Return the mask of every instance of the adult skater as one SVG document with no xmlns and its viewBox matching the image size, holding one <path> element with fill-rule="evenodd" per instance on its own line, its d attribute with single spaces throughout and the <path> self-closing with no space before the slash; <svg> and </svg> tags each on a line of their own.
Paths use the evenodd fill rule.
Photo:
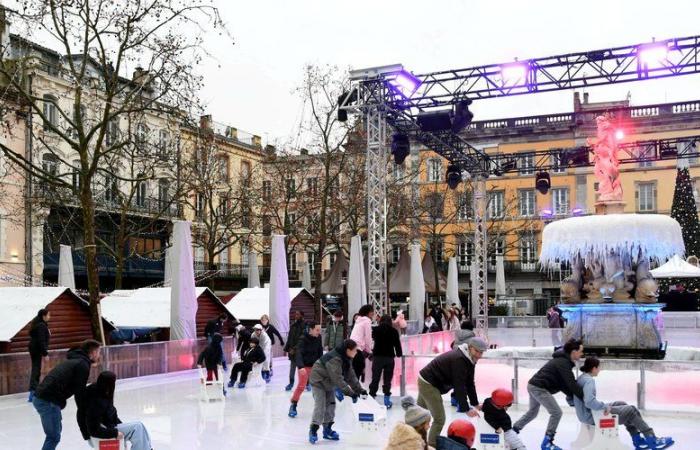
<svg viewBox="0 0 700 450">
<path fill-rule="evenodd" d="M 236 351 L 239 355 L 245 350 L 249 347 L 249 341 L 252 336 L 252 332 L 243 325 L 240 324 L 235 327 L 236 333 Z"/>
<path fill-rule="evenodd" d="M 259 346 L 263 351 L 265 356 L 265 360 L 263 361 L 263 365 L 261 374 L 266 383 L 271 382 L 270 378 L 271 350 L 271 341 L 268 335 L 264 332 L 261 324 L 256 324 L 253 328 L 253 336 L 257 338 L 259 342 Z"/>
<path fill-rule="evenodd" d="M 259 339 L 254 336 L 249 339 L 249 347 L 241 352 L 241 361 L 232 366 L 231 371 L 230 380 L 227 387 L 233 387 L 240 372 L 240 380 L 237 388 L 244 388 L 249 374 L 252 369 L 254 364 L 260 364 L 264 362 L 265 358 L 265 354 L 259 345 Z"/>
<path fill-rule="evenodd" d="M 343 311 L 338 308 L 328 320 L 325 332 L 325 350 L 328 351 L 333 349 L 340 345 L 347 335 L 346 332 L 346 327 L 344 321 Z"/>
<path fill-rule="evenodd" d="M 317 432 L 321 425 L 323 426 L 323 438 L 329 440 L 339 440 L 340 436 L 332 427 L 335 417 L 336 388 L 340 391 L 337 398 L 341 402 L 345 395 L 352 396 L 354 401 L 359 396 L 366 397 L 367 393 L 359 382 L 352 368 L 352 361 L 358 352 L 358 344 L 350 338 L 340 344 L 337 348 L 325 354 L 314 363 L 309 380 L 311 384 L 314 401 L 314 408 L 309 433 L 309 442 L 315 444 L 318 440 Z"/>
<path fill-rule="evenodd" d="M 369 392 L 370 396 L 375 397 L 378 389 L 380 378 L 383 379 L 382 387 L 384 396 L 384 405 L 388 408 L 392 408 L 391 395 L 391 387 L 395 363 L 395 358 L 402 356 L 402 349 L 398 331 L 393 326 L 391 317 L 388 315 L 384 315 L 380 318 L 379 325 L 372 330 L 372 336 L 374 341 L 372 367 L 372 378 L 369 388 Z"/>
<path fill-rule="evenodd" d="M 582 373 L 577 381 L 583 391 L 583 400 L 575 396 L 574 400 L 577 416 L 581 422 L 590 425 L 595 425 L 592 411 L 601 412 L 605 415 L 612 414 L 617 415 L 619 423 L 625 426 L 631 436 L 633 444 L 636 450 L 646 449 L 651 450 L 670 448 L 675 443 L 671 437 L 656 437 L 654 431 L 644 420 L 636 407 L 621 401 L 617 401 L 605 404 L 596 398 L 596 378 L 600 371 L 600 360 L 595 357 L 587 357 L 581 369 Z"/>
<path fill-rule="evenodd" d="M 404 422 L 398 422 L 392 430 L 389 439 L 388 443 L 384 450 L 434 450 L 426 443 L 428 429 L 430 428 L 431 416 L 429 411 L 417 405 L 415 399 L 409 395 L 401 399 L 401 405 L 405 411 L 405 415 Z"/>
<path fill-rule="evenodd" d="M 295 360 L 296 362 L 296 348 L 300 339 L 305 331 L 304 314 L 301 310 L 296 310 L 294 313 L 294 322 L 291 324 L 286 344 L 283 349 L 287 354 L 290 362 L 289 379 L 289 383 L 285 388 L 286 391 L 291 391 L 294 386 L 296 367 Z"/>
<path fill-rule="evenodd" d="M 366 304 L 362 306 L 358 312 L 359 316 L 357 319 L 350 335 L 350 339 L 354 340 L 358 346 L 358 352 L 352 363 L 356 376 L 360 381 L 364 381 L 364 375 L 366 364 L 366 359 L 368 358 L 373 347 L 372 332 L 372 320 L 375 314 L 373 305 Z"/>
<path fill-rule="evenodd" d="M 48 356 L 49 343 L 50 337 L 50 332 L 48 325 L 51 315 L 47 309 L 40 309 L 32 321 L 29 334 L 30 338 L 28 348 L 31 360 L 31 369 L 29 387 L 29 396 L 28 401 L 32 402 L 35 391 L 39 383 L 43 358 Z"/>
<path fill-rule="evenodd" d="M 260 323 L 263 327 L 263 329 L 270 339 L 271 346 L 274 346 L 276 342 L 275 339 L 275 335 L 278 338 L 281 346 L 286 345 L 281 335 L 274 325 L 271 324 L 269 320 L 269 315 L 265 314 L 261 316 Z M 271 377 L 273 373 L 273 360 L 271 357 L 270 360 L 269 377 Z"/>
<path fill-rule="evenodd" d="M 474 381 L 475 366 L 477 362 L 488 348 L 486 341 L 478 336 L 468 340 L 468 344 L 463 344 L 436 357 L 419 372 L 418 383 L 418 405 L 429 409 L 433 418 L 433 424 L 428 435 L 428 444 L 434 447 L 445 423 L 445 412 L 442 399 L 442 395 L 454 389 L 460 411 L 466 411 L 469 417 L 478 417 L 479 404 Z"/>
<path fill-rule="evenodd" d="M 215 333 L 212 337 L 211 341 L 203 351 L 198 355 L 197 365 L 201 368 L 203 364 L 207 372 L 206 381 L 219 381 L 218 373 L 218 366 L 223 364 L 223 351 L 221 345 L 223 338 L 219 333 Z M 226 391 L 224 388 L 223 392 L 226 396 Z"/>
<path fill-rule="evenodd" d="M 473 324 L 470 320 L 461 321 L 460 328 L 455 335 L 455 340 L 451 343 L 451 348 L 455 348 L 457 346 L 468 343 L 468 340 L 476 336 L 473 330 Z M 455 396 L 454 391 L 451 394 L 451 405 L 454 407 L 458 407 L 458 403 Z"/>
<path fill-rule="evenodd" d="M 43 430 L 45 434 L 45 440 L 41 450 L 54 450 L 60 441 L 62 429 L 62 415 L 61 410 L 65 408 L 67 399 L 74 395 L 80 396 L 85 389 L 88 379 L 91 365 L 99 361 L 101 343 L 94 340 L 87 340 L 82 342 L 80 347 L 69 350 L 67 354 L 67 360 L 59 364 L 50 371 L 37 387 L 33 400 L 33 405 L 40 416 Z"/>
<path fill-rule="evenodd" d="M 295 365 L 297 368 L 299 376 L 298 382 L 291 399 L 291 403 L 288 416 L 293 418 L 297 416 L 297 404 L 307 384 L 314 363 L 323 355 L 323 351 L 321 335 L 321 325 L 314 323 L 310 323 L 308 330 L 299 341 L 296 351 L 296 358 Z"/>
<path fill-rule="evenodd" d="M 123 423 L 118 416 L 117 410 L 114 406 L 114 396 L 117 376 L 112 372 L 105 371 L 100 373 L 95 383 L 88 386 L 83 394 L 75 400 L 78 405 L 77 420 L 83 438 L 87 440 L 91 438 L 125 440 L 131 442 L 131 450 L 151 450 L 152 446 L 148 432 L 143 423 L 138 421 Z"/>
<path fill-rule="evenodd" d="M 222 313 L 215 318 L 208 321 L 206 325 L 204 330 L 204 334 L 207 339 L 207 343 L 211 343 L 214 335 L 219 334 L 222 338 L 223 334 L 224 323 L 227 321 L 228 317 L 226 313 Z M 219 341 L 221 348 L 222 359 L 221 363 L 224 370 L 228 369 L 223 348 L 223 339 Z"/>
<path fill-rule="evenodd" d="M 513 424 L 513 429 L 517 434 L 521 430 L 538 415 L 540 406 L 544 406 L 550 415 L 545 435 L 541 445 L 541 450 L 562 450 L 553 443 L 557 428 L 562 416 L 562 412 L 553 395 L 561 391 L 566 395 L 568 403 L 573 406 L 573 396 L 583 398 L 583 390 L 577 383 L 572 371 L 575 366 L 575 362 L 579 360 L 583 354 L 583 346 L 580 340 L 570 339 L 562 349 L 553 353 L 553 358 L 549 361 L 529 380 L 527 388 L 529 396 L 529 409 L 520 419 Z"/>
</svg>

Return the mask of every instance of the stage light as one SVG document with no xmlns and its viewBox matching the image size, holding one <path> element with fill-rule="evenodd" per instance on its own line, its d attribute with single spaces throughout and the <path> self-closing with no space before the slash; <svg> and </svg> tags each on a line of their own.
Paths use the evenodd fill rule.
<svg viewBox="0 0 700 450">
<path fill-rule="evenodd" d="M 560 166 L 564 167 L 571 166 L 584 166 L 588 165 L 589 161 L 589 151 L 587 147 L 578 147 L 571 149 L 565 150 L 560 153 Z"/>
<path fill-rule="evenodd" d="M 535 185 L 536 189 L 542 194 L 547 194 L 551 186 L 550 176 L 548 172 L 544 171 L 536 173 Z"/>
<path fill-rule="evenodd" d="M 553 211 L 552 209 L 543 209 L 542 211 L 541 209 L 540 216 L 543 218 L 551 218 L 554 216 Z"/>
<path fill-rule="evenodd" d="M 469 106 L 473 102 L 469 99 L 465 99 L 456 103 L 452 120 L 452 130 L 454 133 L 458 133 L 466 128 L 471 122 L 473 118 L 473 113 L 469 110 Z"/>
<path fill-rule="evenodd" d="M 652 45 L 640 46 L 638 49 L 638 56 L 641 62 L 647 65 L 652 65 L 657 64 L 666 60 L 668 55 L 668 49 L 666 44 L 650 44 Z"/>
<path fill-rule="evenodd" d="M 572 210 L 571 212 L 573 216 L 579 216 L 583 215 L 584 211 L 582 208 L 578 207 L 573 209 Z"/>
<path fill-rule="evenodd" d="M 621 140 L 624 139 L 625 135 L 624 131 L 620 129 L 619 129 L 615 131 L 615 137 L 617 140 Z"/>
<path fill-rule="evenodd" d="M 500 167 L 502 172 L 508 172 L 516 169 L 517 167 L 517 162 L 514 158 L 510 158 L 510 159 L 505 160 L 501 163 Z"/>
<path fill-rule="evenodd" d="M 355 103 L 357 100 L 357 96 L 358 94 L 357 89 L 352 89 L 351 91 L 347 91 L 342 93 L 338 98 L 338 106 L 337 117 L 338 121 L 342 122 L 346 122 L 348 118 L 347 110 L 341 108 L 341 106 L 346 106 Z"/>
<path fill-rule="evenodd" d="M 449 188 L 455 190 L 462 180 L 461 169 L 455 164 L 450 164 L 447 169 L 446 176 L 446 180 Z"/>
<path fill-rule="evenodd" d="M 500 69 L 501 73 L 501 77 L 504 85 L 510 85 L 525 84 L 528 72 L 528 68 L 526 64 L 516 62 L 511 64 L 502 65 Z"/>
<path fill-rule="evenodd" d="M 421 112 L 417 118 L 417 123 L 423 132 L 440 132 L 447 131 L 452 129 L 452 122 L 451 111 L 447 110 L 438 110 L 440 111 Z"/>
<path fill-rule="evenodd" d="M 392 79 L 390 76 L 387 80 L 390 86 L 391 86 L 404 97 L 409 98 L 414 94 L 421 84 L 421 81 L 411 73 L 405 70 L 402 70 L 394 75 Z"/>
<path fill-rule="evenodd" d="M 395 164 L 403 164 L 406 158 L 410 153 L 410 142 L 408 136 L 402 133 L 394 133 L 392 137 L 391 152 L 394 157 Z"/>
<path fill-rule="evenodd" d="M 668 144 L 662 144 L 660 148 L 660 156 L 663 158 L 669 158 L 676 157 L 678 156 L 678 152 L 676 147 Z"/>
</svg>

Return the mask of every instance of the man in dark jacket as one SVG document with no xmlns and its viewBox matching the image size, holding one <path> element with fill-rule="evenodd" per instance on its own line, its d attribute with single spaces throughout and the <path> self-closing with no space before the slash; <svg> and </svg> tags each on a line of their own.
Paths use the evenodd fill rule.
<svg viewBox="0 0 700 450">
<path fill-rule="evenodd" d="M 342 310 L 338 309 L 333 314 L 327 321 L 325 333 L 325 350 L 328 351 L 333 349 L 340 345 L 347 336 L 346 329 L 343 318 L 344 318 Z"/>
<path fill-rule="evenodd" d="M 529 409 L 520 419 L 513 424 L 513 428 L 517 433 L 521 430 L 530 422 L 537 417 L 541 405 L 551 414 L 541 448 L 545 450 L 562 450 L 552 442 L 563 412 L 552 395 L 561 392 L 565 393 L 569 405 L 573 406 L 573 395 L 583 399 L 583 391 L 576 381 L 572 371 L 575 366 L 575 361 L 579 360 L 583 354 L 583 346 L 580 340 L 571 339 L 564 345 L 563 350 L 558 351 L 553 354 L 553 359 L 549 361 L 529 380 L 527 388 L 529 395 Z"/>
<path fill-rule="evenodd" d="M 290 362 L 289 383 L 285 388 L 286 391 L 291 391 L 294 385 L 296 368 L 296 350 L 299 340 L 302 336 L 305 330 L 304 315 L 302 311 L 296 310 L 294 313 L 294 321 L 290 327 L 287 341 L 283 349 L 288 354 L 288 358 Z"/>
<path fill-rule="evenodd" d="M 232 388 L 240 372 L 240 380 L 238 386 L 240 388 L 244 388 L 248 375 L 252 369 L 254 364 L 262 364 L 265 360 L 265 353 L 259 346 L 259 341 L 257 337 L 251 337 L 249 340 L 249 347 L 241 352 L 241 361 L 233 365 L 228 386 Z"/>
<path fill-rule="evenodd" d="M 474 382 L 475 365 L 488 348 L 486 341 L 479 337 L 474 337 L 464 344 L 435 358 L 419 372 L 418 383 L 419 396 L 417 402 L 419 406 L 429 409 L 433 418 L 433 422 L 428 435 L 428 444 L 434 447 L 445 423 L 445 411 L 441 396 L 453 389 L 459 406 L 459 411 L 467 411 L 467 415 L 471 417 L 478 416 L 479 403 Z"/>
<path fill-rule="evenodd" d="M 295 365 L 299 373 L 299 381 L 291 399 L 291 403 L 288 415 L 288 417 L 297 417 L 297 406 L 299 399 L 307 385 L 308 379 L 314 364 L 323 354 L 321 335 L 321 325 L 314 323 L 310 323 L 308 330 L 300 340 L 297 346 Z"/>
<path fill-rule="evenodd" d="M 204 330 L 204 334 L 207 339 L 207 343 L 211 343 L 214 335 L 217 334 L 223 336 L 223 331 L 224 323 L 227 321 L 228 317 L 226 313 L 222 313 L 217 317 L 208 321 L 206 325 Z M 227 365 L 225 355 L 223 349 L 223 338 L 220 342 L 222 353 L 222 366 L 225 371 L 227 369 Z"/>
<path fill-rule="evenodd" d="M 93 340 L 86 340 L 81 344 L 80 348 L 70 349 L 67 355 L 67 360 L 59 364 L 49 372 L 36 389 L 33 404 L 41 418 L 42 426 L 46 436 L 42 450 L 54 450 L 60 441 L 62 429 L 62 417 L 61 410 L 65 408 L 67 399 L 74 395 L 80 396 L 85 389 L 88 379 L 91 365 L 99 361 L 101 343 Z"/>
<path fill-rule="evenodd" d="M 338 399 L 342 400 L 345 395 L 351 396 L 355 402 L 358 396 L 366 396 L 367 393 L 359 382 L 352 367 L 352 360 L 356 355 L 358 351 L 357 343 L 351 339 L 346 339 L 337 348 L 325 354 L 314 363 L 309 380 L 311 384 L 314 401 L 314 408 L 309 433 L 309 442 L 314 444 L 318 441 L 317 431 L 323 424 L 323 438 L 329 440 L 339 440 L 339 434 L 332 429 L 335 415 L 335 405 L 336 395 L 334 391 L 338 389 L 342 394 L 338 394 Z"/>
<path fill-rule="evenodd" d="M 402 356 L 402 349 L 398 331 L 393 327 L 392 318 L 388 315 L 384 315 L 380 318 L 379 325 L 372 330 L 372 336 L 374 344 L 373 349 L 372 372 L 372 379 L 369 388 L 369 392 L 370 396 L 375 397 L 377 393 L 380 377 L 383 377 L 383 385 L 384 403 L 387 408 L 392 408 L 391 395 L 391 387 L 395 363 L 395 358 Z"/>
<path fill-rule="evenodd" d="M 51 313 L 47 310 L 42 308 L 38 312 L 36 316 L 32 321 L 29 334 L 30 338 L 28 348 L 31 360 L 31 370 L 29 388 L 29 397 L 28 401 L 32 402 L 35 390 L 39 383 L 43 358 L 48 356 L 50 333 L 47 322 L 50 320 Z"/>
</svg>

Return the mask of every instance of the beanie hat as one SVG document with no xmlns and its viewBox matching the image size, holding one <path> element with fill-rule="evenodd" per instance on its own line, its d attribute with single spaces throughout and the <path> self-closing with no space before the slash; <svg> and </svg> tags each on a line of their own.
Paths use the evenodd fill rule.
<svg viewBox="0 0 700 450">
<path fill-rule="evenodd" d="M 488 348 L 488 343 L 481 337 L 476 336 L 471 338 L 467 341 L 468 345 L 468 346 L 472 347 L 481 352 L 485 352 Z"/>
<path fill-rule="evenodd" d="M 406 396 L 401 399 L 401 405 L 405 411 L 405 418 L 404 422 L 408 425 L 414 427 L 414 428 L 431 420 L 431 415 L 428 410 L 417 405 L 415 399 L 410 396 Z"/>
<path fill-rule="evenodd" d="M 262 330 L 263 328 L 261 324 L 257 324 L 255 325 L 254 325 L 253 329 L 258 330 Z"/>
</svg>

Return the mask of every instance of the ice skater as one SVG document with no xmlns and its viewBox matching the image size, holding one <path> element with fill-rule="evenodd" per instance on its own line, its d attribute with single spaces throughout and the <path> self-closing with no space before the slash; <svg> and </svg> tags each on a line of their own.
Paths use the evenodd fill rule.
<svg viewBox="0 0 700 450">
<path fill-rule="evenodd" d="M 304 320 L 304 313 L 300 310 L 294 310 L 294 321 L 290 326 L 287 341 L 283 349 L 283 351 L 287 353 L 290 364 L 289 379 L 289 383 L 285 388 L 286 391 L 290 391 L 293 389 L 294 385 L 296 370 L 296 354 L 295 356 L 297 346 L 300 338 L 302 337 L 306 327 Z"/>
<path fill-rule="evenodd" d="M 550 415 L 545 435 L 541 444 L 541 450 L 561 450 L 561 448 L 554 444 L 554 438 L 563 412 L 552 395 L 561 391 L 566 395 L 567 403 L 574 407 L 573 396 L 583 398 L 583 390 L 577 383 L 572 371 L 575 366 L 575 362 L 579 360 L 583 354 L 583 346 L 580 340 L 570 339 L 562 349 L 553 353 L 553 358 L 544 365 L 528 382 L 527 389 L 529 396 L 529 410 L 513 425 L 513 429 L 517 434 L 530 422 L 536 418 L 542 405 Z"/>
<path fill-rule="evenodd" d="M 384 397 L 384 405 L 388 408 L 392 408 L 391 395 L 391 387 L 395 363 L 395 358 L 402 356 L 402 350 L 399 333 L 393 326 L 391 317 L 388 315 L 383 315 L 379 321 L 379 325 L 372 330 L 372 336 L 374 341 L 372 367 L 372 378 L 369 388 L 370 396 L 375 397 L 379 386 L 380 377 L 383 381 L 382 386 Z"/>
<path fill-rule="evenodd" d="M 342 401 L 345 395 L 351 396 L 356 401 L 358 397 L 366 397 L 367 393 L 359 382 L 352 368 L 352 361 L 358 352 L 357 343 L 351 339 L 346 339 L 337 348 L 325 354 L 314 363 L 309 380 L 311 384 L 314 401 L 314 408 L 309 433 L 309 442 L 315 444 L 318 440 L 318 429 L 323 426 L 323 438 L 329 440 L 340 440 L 340 435 L 331 428 L 335 419 L 336 389 L 338 390 L 337 395 L 338 400 Z"/>
<path fill-rule="evenodd" d="M 574 400 L 577 416 L 581 422 L 590 425 L 595 425 L 592 411 L 601 412 L 605 415 L 612 414 L 617 415 L 619 423 L 625 426 L 631 436 L 633 444 L 636 450 L 652 450 L 665 449 L 670 447 L 675 443 L 671 437 L 657 437 L 651 427 L 645 422 L 637 408 L 624 402 L 618 401 L 606 404 L 596 398 L 596 378 L 600 371 L 600 360 L 595 357 L 587 357 L 581 369 L 582 373 L 577 381 L 583 391 L 583 400 L 575 396 Z"/>
<path fill-rule="evenodd" d="M 215 334 L 223 335 L 223 330 L 225 322 L 229 319 L 226 313 L 221 313 L 216 318 L 212 319 L 207 322 L 204 330 L 204 334 L 207 339 L 208 344 L 209 342 L 210 344 Z M 222 366 L 225 371 L 227 369 L 227 365 L 224 354 L 223 349 L 223 338 L 220 342 L 222 357 Z"/>
<path fill-rule="evenodd" d="M 257 338 L 259 343 L 259 347 L 261 348 L 265 355 L 265 359 L 262 364 L 263 364 L 262 370 L 261 374 L 266 383 L 270 383 L 271 379 L 270 380 L 271 357 L 271 341 L 268 335 L 263 330 L 263 326 L 260 324 L 256 324 L 253 328 L 253 336 Z"/>
<path fill-rule="evenodd" d="M 356 321 L 349 338 L 353 340 L 358 344 L 358 352 L 352 363 L 356 375 L 359 380 L 364 382 L 366 363 L 367 358 L 368 358 L 373 347 L 372 328 L 372 323 L 375 313 L 373 305 L 366 304 L 362 306 L 358 312 L 359 316 Z"/>
<path fill-rule="evenodd" d="M 512 428 L 512 424 L 511 419 L 507 411 L 512 405 L 513 401 L 513 393 L 509 390 L 500 388 L 493 391 L 491 396 L 483 401 L 482 411 L 486 422 L 498 433 L 504 435 L 504 440 L 510 450 L 526 450 L 526 447 L 518 435 Z"/>
<path fill-rule="evenodd" d="M 237 388 L 244 388 L 249 374 L 252 369 L 254 364 L 262 364 L 265 360 L 265 355 L 263 350 L 259 346 L 259 339 L 254 336 L 249 339 L 249 348 L 241 352 L 241 361 L 232 366 L 231 371 L 230 380 L 227 387 L 233 387 L 240 372 L 240 380 Z"/>
<path fill-rule="evenodd" d="M 48 310 L 41 308 L 38 312 L 34 319 L 32 320 L 29 334 L 30 338 L 28 348 L 31 360 L 31 367 L 28 402 L 32 402 L 35 391 L 39 383 L 43 358 L 48 357 L 49 344 L 50 338 L 50 332 L 48 325 L 51 315 Z"/>
<path fill-rule="evenodd" d="M 405 411 L 405 415 L 404 422 L 398 422 L 392 430 L 389 439 L 388 443 L 384 450 L 425 450 L 434 448 L 428 446 L 427 441 L 427 432 L 430 427 L 431 419 L 430 412 L 426 409 L 416 405 L 415 399 L 409 395 L 401 399 L 401 405 Z"/>
<path fill-rule="evenodd" d="M 313 366 L 318 359 L 323 355 L 323 349 L 321 335 L 321 328 L 320 324 L 310 323 L 308 330 L 299 341 L 296 351 L 296 365 L 299 376 L 297 385 L 292 396 L 288 416 L 293 418 L 297 416 L 297 406 L 300 398 L 307 385 L 308 380 Z"/>
<path fill-rule="evenodd" d="M 207 346 L 198 356 L 197 365 L 201 368 L 203 364 L 206 369 L 206 381 L 219 381 L 218 375 L 219 377 L 218 367 L 223 366 L 224 360 L 222 346 L 223 336 L 218 333 L 214 333 L 211 337 L 210 343 Z M 226 395 L 226 390 L 223 388 L 223 394 Z"/>
<path fill-rule="evenodd" d="M 274 325 L 271 324 L 269 320 L 269 315 L 265 314 L 261 316 L 260 323 L 263 327 L 263 329 L 270 339 L 271 346 L 274 346 L 276 342 L 275 339 L 275 335 L 279 339 L 280 345 L 283 347 L 285 343 L 281 335 Z M 270 362 L 269 377 L 273 376 L 273 360 L 274 359 L 270 358 Z"/>
<path fill-rule="evenodd" d="M 438 436 L 436 450 L 471 450 L 476 436 L 476 430 L 473 424 L 467 420 L 463 419 L 456 419 L 448 426 L 447 437 L 442 436 Z"/>
<path fill-rule="evenodd" d="M 470 338 L 476 337 L 473 328 L 473 323 L 469 320 L 463 320 L 460 325 L 460 329 L 456 331 L 455 336 L 455 340 L 452 342 L 451 347 L 452 349 L 459 345 L 466 344 Z M 450 394 L 451 396 L 451 405 L 454 407 L 458 407 L 458 403 L 455 396 L 454 391 Z"/>
</svg>

